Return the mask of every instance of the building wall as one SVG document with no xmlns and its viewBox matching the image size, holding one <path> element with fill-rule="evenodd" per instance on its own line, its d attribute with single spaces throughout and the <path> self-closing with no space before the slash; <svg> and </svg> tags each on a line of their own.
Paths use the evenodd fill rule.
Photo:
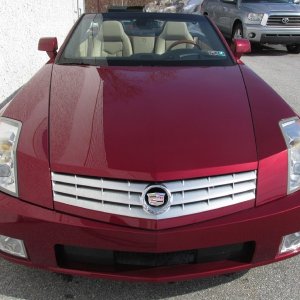
<svg viewBox="0 0 300 300">
<path fill-rule="evenodd" d="M 118 6 L 121 5 L 136 6 L 134 5 L 142 6 L 152 1 L 150 0 L 85 0 L 86 12 L 97 12 L 97 11 L 101 12 L 105 12 L 107 9 L 108 5 L 114 5 Z"/>
<path fill-rule="evenodd" d="M 78 19 L 79 12 L 76 5 L 79 3 L 83 6 L 83 0 L 0 0 L 0 35 L 1 39 L 0 46 L 0 103 L 4 100 L 17 89 L 28 81 L 48 59 L 47 53 L 37 51 L 38 42 L 39 38 L 45 36 L 56 36 L 60 45 L 61 45 L 74 22 Z M 81 7 L 81 11 L 85 8 Z"/>
</svg>

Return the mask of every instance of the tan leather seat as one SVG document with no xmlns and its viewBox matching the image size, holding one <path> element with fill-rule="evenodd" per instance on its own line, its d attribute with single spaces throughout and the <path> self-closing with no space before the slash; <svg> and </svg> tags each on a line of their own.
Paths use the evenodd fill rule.
<svg viewBox="0 0 300 300">
<path fill-rule="evenodd" d="M 93 30 L 89 30 L 87 34 L 86 39 L 82 42 L 80 43 L 79 48 L 75 55 L 77 56 L 75 57 L 91 57 L 91 53 L 93 46 L 94 41 L 93 34 Z"/>
<path fill-rule="evenodd" d="M 170 21 L 166 22 L 165 26 L 162 32 L 158 37 L 156 43 L 155 49 L 155 53 L 160 54 L 162 54 L 166 52 L 170 46 L 171 45 L 175 42 L 181 40 L 189 40 L 193 41 L 193 38 L 189 32 L 187 26 L 185 22 L 179 22 Z M 190 48 L 194 47 L 192 46 L 194 45 L 189 44 L 182 43 L 174 47 L 173 49 Z"/>
<path fill-rule="evenodd" d="M 129 38 L 126 34 L 121 23 L 118 21 L 104 21 L 97 36 L 94 39 L 91 54 L 92 57 L 117 57 L 128 56 L 132 55 L 132 48 L 131 43 Z"/>
</svg>

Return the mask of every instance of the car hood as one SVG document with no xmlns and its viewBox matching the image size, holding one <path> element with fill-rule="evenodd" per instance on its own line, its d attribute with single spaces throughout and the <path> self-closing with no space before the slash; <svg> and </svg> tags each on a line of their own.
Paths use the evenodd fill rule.
<svg viewBox="0 0 300 300">
<path fill-rule="evenodd" d="M 258 13 L 268 13 L 277 12 L 284 13 L 289 12 L 300 13 L 300 5 L 289 3 L 271 3 L 262 2 L 258 3 L 245 3 L 241 4 L 241 8 L 250 11 Z"/>
<path fill-rule="evenodd" d="M 239 66 L 221 67 L 92 67 L 54 65 L 52 77 L 50 105 L 50 162 L 51 170 L 57 172 L 135 180 L 151 180 L 158 181 L 242 171 L 256 167 L 257 158 L 255 140 L 250 109 L 245 87 Z"/>
</svg>

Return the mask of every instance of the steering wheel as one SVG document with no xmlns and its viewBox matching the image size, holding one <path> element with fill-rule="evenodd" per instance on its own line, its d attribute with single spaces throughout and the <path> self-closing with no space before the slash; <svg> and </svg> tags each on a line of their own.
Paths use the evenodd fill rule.
<svg viewBox="0 0 300 300">
<path fill-rule="evenodd" d="M 168 51 L 173 50 L 171 49 L 180 44 L 190 44 L 195 46 L 200 50 L 201 50 L 200 46 L 198 44 L 191 40 L 181 40 L 177 41 L 171 44 L 167 50 Z"/>
</svg>

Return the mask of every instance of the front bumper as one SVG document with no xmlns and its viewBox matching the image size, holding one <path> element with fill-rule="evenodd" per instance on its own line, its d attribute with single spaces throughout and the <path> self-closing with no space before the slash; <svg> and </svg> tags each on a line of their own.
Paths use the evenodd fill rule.
<svg viewBox="0 0 300 300">
<path fill-rule="evenodd" d="M 258 43 L 281 44 L 300 44 L 300 28 L 289 28 L 277 27 L 273 26 L 271 27 L 258 25 L 254 25 L 244 24 L 244 37 L 248 39 L 252 42 Z"/>
<path fill-rule="evenodd" d="M 28 259 L 17 258 L 1 252 L 1 256 L 11 261 L 29 266 L 41 268 L 68 274 L 114 279 L 157 282 L 182 280 L 233 272 L 281 260 L 296 254 L 296 252 L 278 256 L 278 252 L 283 236 L 300 230 L 300 191 L 296 193 L 261 206 L 212 220 L 178 228 L 154 231 L 118 226 L 77 217 L 53 211 L 29 204 L 7 195 L 0 194 L 0 234 L 23 240 L 28 254 Z M 214 251 L 223 247 L 229 251 L 232 247 L 227 245 L 247 245 L 247 258 L 237 259 L 219 254 L 213 259 L 205 260 L 205 256 L 193 263 L 187 259 L 186 263 L 155 266 L 132 266 L 127 262 L 121 266 L 109 265 L 115 253 L 131 253 L 130 259 L 143 253 L 145 259 L 152 259 L 154 253 L 158 254 L 161 260 L 161 253 L 185 252 L 184 257 L 190 252 L 184 250 L 198 249 L 202 250 L 208 248 Z M 105 255 L 95 265 L 91 264 L 90 258 L 98 253 L 90 249 L 100 249 Z M 81 250 L 88 249 L 84 253 L 81 262 L 77 260 L 72 261 L 72 257 L 80 255 Z M 66 249 L 63 255 L 59 254 Z M 173 254 L 172 259 L 177 258 Z M 86 265 L 83 259 L 87 259 Z"/>
</svg>

